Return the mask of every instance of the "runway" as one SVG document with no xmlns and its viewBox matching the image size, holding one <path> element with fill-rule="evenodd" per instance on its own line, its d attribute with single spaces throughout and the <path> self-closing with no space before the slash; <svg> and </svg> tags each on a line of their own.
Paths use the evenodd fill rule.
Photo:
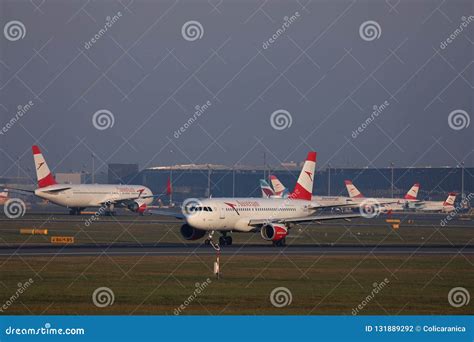
<svg viewBox="0 0 474 342">
<path fill-rule="evenodd" d="M 274 247 L 270 245 L 235 245 L 221 248 L 221 255 L 290 255 L 318 256 L 323 255 L 364 255 L 368 254 L 385 255 L 437 255 L 474 254 L 474 246 L 420 245 L 336 245 L 332 246 L 328 245 L 291 245 L 284 247 Z M 167 243 L 158 245 L 146 244 L 147 245 L 131 244 L 92 245 L 57 246 L 45 245 L 11 246 L 0 246 L 0 257 L 49 256 L 127 256 L 181 256 L 204 255 L 215 255 L 216 251 L 211 246 L 197 245 L 188 245 Z"/>
</svg>

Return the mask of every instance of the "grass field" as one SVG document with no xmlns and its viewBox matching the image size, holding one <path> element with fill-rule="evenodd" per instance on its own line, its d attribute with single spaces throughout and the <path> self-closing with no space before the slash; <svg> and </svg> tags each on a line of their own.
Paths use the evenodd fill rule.
<svg viewBox="0 0 474 342">
<path fill-rule="evenodd" d="M 37 257 L 0 259 L 0 299 L 5 301 L 15 292 L 18 283 L 24 283 L 30 276 L 35 282 L 1 314 L 173 314 L 194 292 L 197 283 L 205 282 L 208 277 L 212 281 L 196 298 L 185 306 L 180 314 L 326 314 L 349 314 L 372 292 L 375 283 L 387 282 L 385 287 L 359 312 L 363 315 L 376 314 L 429 314 L 474 314 L 473 304 L 459 308 L 450 307 L 447 298 L 449 290 L 457 285 L 470 289 L 474 283 L 473 256 L 367 256 L 291 256 L 277 255 L 270 257 L 235 256 L 221 257 L 222 277 L 217 281 L 212 275 L 212 263 L 215 258 L 197 256 L 187 257 L 59 257 L 51 258 Z M 115 304 L 98 309 L 92 302 L 92 294 L 97 287 L 109 287 L 115 294 Z M 277 287 L 287 287 L 292 293 L 292 303 L 282 308 L 274 307 L 269 300 L 270 292 Z"/>
</svg>

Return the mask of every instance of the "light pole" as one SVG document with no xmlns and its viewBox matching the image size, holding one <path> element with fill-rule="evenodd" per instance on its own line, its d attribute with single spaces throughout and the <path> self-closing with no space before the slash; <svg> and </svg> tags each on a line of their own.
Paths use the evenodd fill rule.
<svg viewBox="0 0 474 342">
<path fill-rule="evenodd" d="M 463 201 L 465 197 L 464 196 L 464 162 L 465 161 L 461 162 L 461 198 Z"/>
<path fill-rule="evenodd" d="M 170 206 L 172 206 L 173 200 L 173 189 L 172 185 L 173 177 L 173 167 L 171 164 L 170 168 L 170 172 L 169 187 L 169 194 Z"/>
<path fill-rule="evenodd" d="M 263 179 L 267 180 L 266 179 L 266 154 L 267 153 L 263 152 Z"/>
<path fill-rule="evenodd" d="M 391 197 L 394 198 L 394 163 L 392 162 L 390 163 L 391 169 Z"/>
<path fill-rule="evenodd" d="M 211 197 L 211 168 L 209 164 L 208 165 L 208 190 L 207 188 L 208 196 L 206 197 Z"/>
<path fill-rule="evenodd" d="M 234 164 L 232 171 L 232 197 L 235 197 L 235 166 Z"/>
<path fill-rule="evenodd" d="M 328 196 L 332 195 L 331 194 L 331 165 L 332 164 L 328 163 Z"/>
<path fill-rule="evenodd" d="M 92 158 L 92 162 L 91 179 L 91 183 L 94 184 L 95 184 L 95 156 L 92 152 L 91 156 Z"/>
</svg>

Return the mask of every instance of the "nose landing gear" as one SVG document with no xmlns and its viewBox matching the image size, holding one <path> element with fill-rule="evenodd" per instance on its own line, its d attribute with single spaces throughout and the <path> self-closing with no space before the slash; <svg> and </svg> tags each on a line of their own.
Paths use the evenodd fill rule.
<svg viewBox="0 0 474 342">
<path fill-rule="evenodd" d="M 220 251 L 220 246 L 214 242 L 212 238 L 214 233 L 214 231 L 210 231 L 210 232 L 207 239 L 204 242 L 206 246 L 211 245 L 216 251 Z"/>
<path fill-rule="evenodd" d="M 219 245 L 220 246 L 228 246 L 232 245 L 232 238 L 231 236 L 227 236 L 227 232 L 223 232 L 221 233 L 222 235 L 223 236 L 219 237 L 219 244 L 214 243 L 212 239 L 214 232 L 215 231 L 211 231 L 208 236 L 208 238 L 204 241 L 205 245 L 211 245 L 217 250 L 216 246 L 220 249 Z"/>
</svg>

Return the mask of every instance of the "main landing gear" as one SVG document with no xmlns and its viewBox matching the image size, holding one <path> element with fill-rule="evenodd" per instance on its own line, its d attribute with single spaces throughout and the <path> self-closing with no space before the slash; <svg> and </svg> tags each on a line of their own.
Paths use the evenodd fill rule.
<svg viewBox="0 0 474 342">
<path fill-rule="evenodd" d="M 286 246 L 286 238 L 281 239 L 276 241 L 273 241 L 273 246 L 277 247 L 281 247 Z"/>
<path fill-rule="evenodd" d="M 81 211 L 85 208 L 70 208 L 70 210 L 69 214 L 72 215 L 81 215 Z"/>
<path fill-rule="evenodd" d="M 222 236 L 219 239 L 219 244 L 222 246 L 231 246 L 232 244 L 232 238 L 231 236 L 227 236 L 227 232 L 222 232 Z"/>
</svg>

